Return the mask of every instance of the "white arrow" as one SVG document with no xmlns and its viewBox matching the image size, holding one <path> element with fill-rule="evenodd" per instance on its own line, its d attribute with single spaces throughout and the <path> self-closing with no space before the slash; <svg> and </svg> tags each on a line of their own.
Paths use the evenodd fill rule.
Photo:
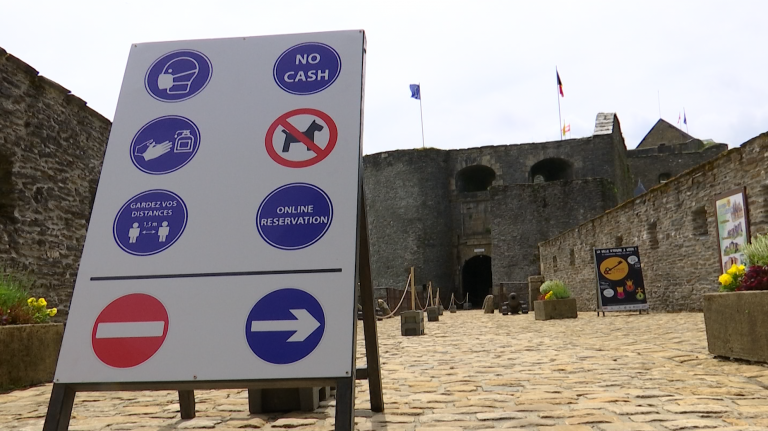
<svg viewBox="0 0 768 431">
<path fill-rule="evenodd" d="M 302 342 L 314 332 L 321 324 L 305 309 L 291 309 L 290 311 L 296 318 L 296 320 L 257 321 L 251 321 L 251 332 L 267 332 L 296 331 L 287 341 L 290 342 Z"/>
</svg>

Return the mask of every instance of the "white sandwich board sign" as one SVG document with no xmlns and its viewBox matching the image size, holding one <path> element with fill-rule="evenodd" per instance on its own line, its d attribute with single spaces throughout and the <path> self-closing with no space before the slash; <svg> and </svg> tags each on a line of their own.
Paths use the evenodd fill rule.
<svg viewBox="0 0 768 431">
<path fill-rule="evenodd" d="M 54 382 L 58 383 L 231 381 L 269 379 L 337 378 L 354 375 L 354 334 L 358 220 L 360 200 L 362 96 L 365 36 L 361 30 L 325 33 L 136 44 L 131 49 L 91 217 Z"/>
</svg>

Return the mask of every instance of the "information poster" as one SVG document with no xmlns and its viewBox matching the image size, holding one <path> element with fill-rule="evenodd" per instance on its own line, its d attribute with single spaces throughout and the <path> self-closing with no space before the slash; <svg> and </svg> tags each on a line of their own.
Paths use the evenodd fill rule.
<svg viewBox="0 0 768 431">
<path fill-rule="evenodd" d="M 733 265 L 741 265 L 746 264 L 746 258 L 743 252 L 744 245 L 748 243 L 749 235 L 749 227 L 747 213 L 747 208 L 744 188 L 740 188 L 716 197 L 716 208 L 719 244 L 719 255 L 721 259 L 721 272 L 725 272 Z"/>
<path fill-rule="evenodd" d="M 648 310 L 647 299 L 638 246 L 629 247 L 622 247 L 599 249 L 594 249 L 597 280 L 598 311 L 607 311 Z"/>
</svg>

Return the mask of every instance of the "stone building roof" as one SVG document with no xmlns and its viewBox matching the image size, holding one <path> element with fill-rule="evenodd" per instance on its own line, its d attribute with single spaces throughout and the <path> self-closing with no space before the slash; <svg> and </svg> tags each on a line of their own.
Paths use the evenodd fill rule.
<svg viewBox="0 0 768 431">
<path fill-rule="evenodd" d="M 647 148 L 653 148 L 663 143 L 669 145 L 683 143 L 696 139 L 673 125 L 660 118 L 657 122 L 640 142 L 636 149 Z"/>
</svg>

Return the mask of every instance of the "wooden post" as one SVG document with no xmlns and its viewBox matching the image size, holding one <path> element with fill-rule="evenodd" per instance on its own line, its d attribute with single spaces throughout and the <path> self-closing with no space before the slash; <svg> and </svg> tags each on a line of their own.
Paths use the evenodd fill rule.
<svg viewBox="0 0 768 431">
<path fill-rule="evenodd" d="M 414 272 L 414 267 L 411 267 L 410 272 L 410 278 L 411 300 L 411 310 L 416 310 L 415 299 L 415 293 Z"/>
<path fill-rule="evenodd" d="M 440 306 L 441 302 L 440 304 L 439 287 L 436 292 L 436 298 L 437 296 L 436 305 L 439 306 Z"/>
<path fill-rule="evenodd" d="M 428 283 L 428 295 L 429 301 L 428 306 L 433 307 L 434 305 L 434 298 L 432 294 L 432 284 L 430 280 Z"/>
</svg>

